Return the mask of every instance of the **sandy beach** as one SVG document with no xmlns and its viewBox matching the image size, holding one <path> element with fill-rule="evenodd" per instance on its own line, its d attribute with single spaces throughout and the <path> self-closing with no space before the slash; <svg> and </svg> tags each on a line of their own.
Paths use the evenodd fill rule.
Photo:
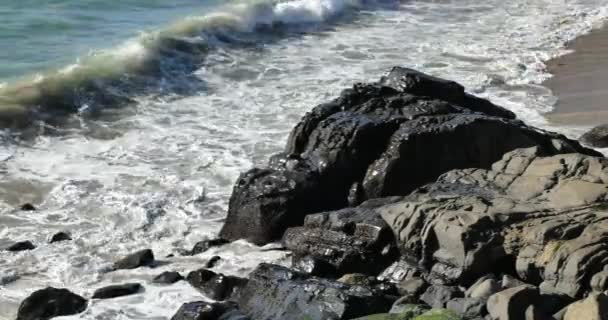
<svg viewBox="0 0 608 320">
<path fill-rule="evenodd" d="M 570 46 L 573 52 L 550 61 L 547 65 L 549 70 L 554 76 L 543 84 L 550 88 L 558 98 L 554 111 L 546 116 L 555 125 L 576 126 L 592 126 L 608 122 L 608 88 L 606 84 L 608 80 L 608 28 L 604 27 L 576 39 Z"/>
</svg>

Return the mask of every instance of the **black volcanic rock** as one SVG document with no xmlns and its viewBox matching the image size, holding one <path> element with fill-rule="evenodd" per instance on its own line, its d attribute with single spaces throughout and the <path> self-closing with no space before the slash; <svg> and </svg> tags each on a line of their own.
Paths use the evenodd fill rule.
<svg viewBox="0 0 608 320">
<path fill-rule="evenodd" d="M 66 241 L 72 240 L 71 236 L 69 233 L 65 232 L 59 232 L 55 234 L 54 234 L 51 239 L 49 243 L 53 243 L 57 242 Z"/>
<path fill-rule="evenodd" d="M 301 120 L 292 131 L 284 151 L 272 157 L 267 168 L 255 168 L 241 175 L 235 185 L 230 201 L 227 219 L 220 233 L 220 237 L 228 240 L 245 239 L 257 244 L 263 244 L 280 239 L 288 228 L 302 225 L 307 215 L 357 205 L 366 200 L 391 196 L 402 196 L 425 184 L 430 183 L 447 171 L 463 168 L 488 168 L 504 154 L 518 148 L 538 146 L 548 154 L 576 152 L 593 155 L 599 154 L 561 135 L 536 129 L 514 119 L 513 113 L 482 99 L 469 95 L 457 83 L 432 77 L 410 69 L 395 68 L 377 83 L 356 85 L 351 89 L 344 90 L 339 98 L 316 107 Z"/>
<path fill-rule="evenodd" d="M 172 284 L 182 280 L 184 280 L 184 278 L 180 273 L 176 272 L 174 272 L 166 271 L 155 277 L 153 280 L 154 283 L 163 284 Z"/>
<path fill-rule="evenodd" d="M 29 241 L 22 241 L 13 244 L 6 248 L 7 251 L 14 252 L 32 250 L 36 248 L 36 246 Z"/>
<path fill-rule="evenodd" d="M 107 299 L 119 297 L 136 294 L 136 293 L 140 292 L 143 287 L 138 283 L 126 283 L 128 284 L 114 285 L 100 288 L 95 291 L 92 298 L 95 299 Z"/>
<path fill-rule="evenodd" d="M 43 320 L 50 319 L 54 317 L 72 315 L 83 312 L 87 306 L 87 300 L 82 297 L 75 294 L 66 289 L 60 289 L 50 287 L 36 291 L 20 303 L 17 315 L 17 320 Z"/>
<path fill-rule="evenodd" d="M 239 277 L 224 275 L 220 273 L 216 273 L 207 269 L 201 269 L 190 272 L 185 279 L 194 287 L 198 289 L 214 300 L 224 300 L 233 296 L 240 288 L 244 286 L 247 280 Z"/>
<path fill-rule="evenodd" d="M 252 272 L 246 286 L 239 293 L 236 300 L 240 308 L 253 319 L 309 319 L 313 320 L 332 319 L 349 319 L 375 313 L 388 312 L 394 300 L 387 297 L 381 292 L 368 287 L 356 285 L 352 286 L 332 280 L 318 278 L 280 266 L 267 264 L 260 264 L 256 270 Z"/>
<path fill-rule="evenodd" d="M 125 269 L 134 269 L 143 266 L 151 266 L 154 262 L 154 256 L 152 250 L 148 249 L 145 249 L 131 254 L 116 262 L 115 262 L 113 266 L 114 270 Z"/>
<path fill-rule="evenodd" d="M 234 303 L 228 302 L 215 302 L 213 303 L 201 301 L 196 301 L 183 304 L 171 319 L 172 320 L 249 320 L 250 318 L 243 314 Z"/>
<path fill-rule="evenodd" d="M 584 134 L 580 137 L 580 141 L 593 147 L 604 148 L 608 147 L 608 124 L 604 124 L 593 128 L 589 131 Z"/>
</svg>

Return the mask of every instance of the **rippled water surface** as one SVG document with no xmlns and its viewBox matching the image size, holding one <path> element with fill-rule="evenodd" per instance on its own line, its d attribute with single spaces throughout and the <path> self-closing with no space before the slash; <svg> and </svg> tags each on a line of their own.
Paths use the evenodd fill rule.
<svg viewBox="0 0 608 320">
<path fill-rule="evenodd" d="M 45 123 L 36 118 L 26 129 L 5 131 L 0 137 L 0 248 L 19 240 L 30 240 L 38 246 L 35 250 L 19 253 L 0 252 L 0 318 L 14 318 L 19 302 L 33 291 L 46 286 L 64 287 L 87 297 L 99 286 L 129 281 L 141 281 L 145 286 L 144 294 L 104 301 L 93 301 L 85 313 L 71 319 L 167 319 L 182 303 L 202 297 L 185 283 L 164 287 L 149 283 L 152 276 L 169 269 L 184 272 L 201 267 L 213 254 L 223 257 L 216 269 L 229 274 L 245 274 L 261 261 L 284 261 L 285 254 L 239 242 L 192 257 L 164 258 L 220 231 L 232 185 L 239 173 L 255 165 L 263 165 L 270 154 L 281 150 L 291 127 L 312 107 L 334 97 L 355 82 L 375 80 L 394 65 L 411 67 L 463 83 L 468 90 L 509 108 L 533 125 L 546 126 L 542 114 L 550 110 L 555 97 L 539 83 L 547 77 L 543 62 L 563 52 L 564 43 L 604 22 L 608 6 L 601 0 L 382 1 L 314 0 L 221 4 L 196 1 L 82 1 L 17 1 L 0 0 L 0 43 L 13 49 L 0 51 L 0 80 L 7 88 L 16 86 L 16 78 L 37 78 L 26 86 L 37 88 L 60 80 L 47 74 L 63 68 L 61 93 L 77 91 L 82 83 L 113 83 L 98 89 L 105 94 L 137 76 L 146 77 L 146 90 L 119 89 L 121 100 L 87 113 L 99 100 L 69 100 L 76 111 L 62 115 L 62 121 Z M 163 263 L 157 267 L 107 273 L 114 259 L 149 246 Z M 151 73 L 131 68 L 144 55 L 163 71 Z M 48 245 L 49 236 L 62 229 L 72 233 L 74 241 Z M 166 39 L 186 39 L 201 51 L 176 45 L 167 54 Z M 112 70 L 112 77 L 98 75 L 112 58 L 127 61 Z M 97 69 L 83 62 L 101 53 L 104 59 Z M 34 203 L 38 211 L 24 212 L 14 209 L 24 202 Z M 193 85 L 194 89 L 183 92 L 174 88 Z M 50 90 L 39 90 L 42 102 Z M 187 52 L 187 60 L 174 58 Z"/>
</svg>

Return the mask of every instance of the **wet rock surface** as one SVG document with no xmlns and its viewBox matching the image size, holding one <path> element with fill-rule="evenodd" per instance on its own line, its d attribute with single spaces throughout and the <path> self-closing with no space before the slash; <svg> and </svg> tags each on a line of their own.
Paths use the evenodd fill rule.
<svg viewBox="0 0 608 320">
<path fill-rule="evenodd" d="M 581 136 L 580 140 L 584 143 L 593 147 L 604 148 L 608 147 L 608 124 L 604 124 L 593 128 Z"/>
<path fill-rule="evenodd" d="M 66 289 L 60 289 L 49 287 L 34 292 L 24 300 L 20 304 L 17 315 L 17 320 L 45 320 L 60 316 L 74 315 L 83 312 L 87 306 L 87 299 L 73 293 Z"/>
<path fill-rule="evenodd" d="M 281 238 L 287 228 L 301 225 L 308 214 L 338 209 L 359 204 L 365 200 L 390 196 L 405 195 L 416 188 L 433 181 L 440 175 L 452 169 L 465 168 L 488 168 L 504 154 L 517 148 L 540 146 L 548 153 L 579 152 L 598 155 L 563 136 L 532 128 L 515 119 L 512 113 L 487 101 L 468 95 L 457 83 L 428 76 L 410 69 L 394 68 L 388 76 L 373 84 L 359 84 L 345 91 L 334 101 L 317 106 L 300 121 L 292 131 L 284 152 L 272 157 L 267 168 L 256 168 L 241 175 L 233 189 L 226 222 L 220 233 L 221 238 L 232 240 L 243 238 L 257 244 L 264 244 Z"/>
<path fill-rule="evenodd" d="M 138 283 L 127 283 L 125 284 L 117 285 L 113 285 L 97 289 L 94 293 L 92 297 L 94 299 L 109 299 L 114 298 L 131 295 L 135 294 L 139 292 L 143 289 L 142 285 Z"/>
<path fill-rule="evenodd" d="M 21 241 L 11 245 L 6 248 L 6 251 L 13 252 L 26 251 L 35 249 L 37 247 L 30 241 Z"/>
<path fill-rule="evenodd" d="M 218 303 L 213 303 L 201 301 L 196 301 L 183 304 L 171 319 L 172 320 L 249 320 L 250 318 L 243 314 L 234 303 L 228 303 L 224 302 Z"/>
<path fill-rule="evenodd" d="M 114 270 L 125 269 L 133 269 L 138 268 L 144 266 L 149 266 L 153 264 L 155 260 L 152 250 L 148 249 L 144 249 L 131 254 L 114 263 L 113 268 Z"/>
<path fill-rule="evenodd" d="M 201 269 L 190 272 L 185 279 L 194 287 L 200 290 L 211 299 L 218 300 L 224 300 L 231 297 L 247 283 L 247 280 L 242 278 L 231 276 L 227 276 L 220 273 L 216 273 L 207 269 Z"/>
</svg>

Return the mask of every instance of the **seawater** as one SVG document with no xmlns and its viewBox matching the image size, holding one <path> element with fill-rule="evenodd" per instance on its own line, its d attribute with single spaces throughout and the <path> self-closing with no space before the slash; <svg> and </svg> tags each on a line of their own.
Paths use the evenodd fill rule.
<svg viewBox="0 0 608 320">
<path fill-rule="evenodd" d="M 65 287 L 86 297 L 103 285 L 140 281 L 146 288 L 142 294 L 112 300 L 92 301 L 85 313 L 64 319 L 168 319 L 182 303 L 206 298 L 183 282 L 168 287 L 151 284 L 150 278 L 166 270 L 185 272 L 200 268 L 211 255 L 223 257 L 215 269 L 224 273 L 245 275 L 261 261 L 286 263 L 289 254 L 238 242 L 192 257 L 180 257 L 178 251 L 220 231 L 232 186 L 239 173 L 253 166 L 264 165 L 269 155 L 282 149 L 291 127 L 311 108 L 334 97 L 357 81 L 373 81 L 394 65 L 406 66 L 463 83 L 469 91 L 506 107 L 531 124 L 547 128 L 543 113 L 550 111 L 556 97 L 539 83 L 548 77 L 544 62 L 565 52 L 567 42 L 601 24 L 608 14 L 608 5 L 599 0 L 375 1 L 321 0 L 265 1 L 64 1 L 0 1 L 0 83 L 0 112 L 7 120 L 17 113 L 23 126 L 3 131 L 0 137 L 0 248 L 19 240 L 32 240 L 39 248 L 23 253 L 0 252 L 0 319 L 14 319 L 19 302 L 35 290 L 48 286 Z M 152 248 L 161 263 L 157 268 L 108 272 L 114 259 L 143 248 Z M 73 241 L 47 245 L 50 235 L 61 230 L 72 232 Z M 14 208 L 32 201 L 40 210 L 22 213 Z"/>
</svg>

